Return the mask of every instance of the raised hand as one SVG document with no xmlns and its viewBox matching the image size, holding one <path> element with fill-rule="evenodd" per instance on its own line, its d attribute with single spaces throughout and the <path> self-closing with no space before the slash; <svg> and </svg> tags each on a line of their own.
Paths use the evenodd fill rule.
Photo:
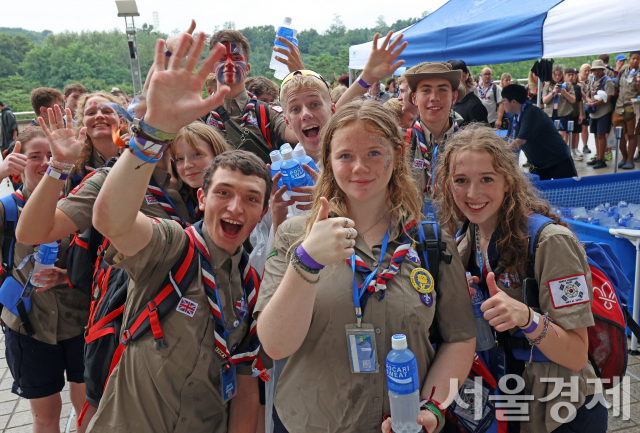
<svg viewBox="0 0 640 433">
<path fill-rule="evenodd" d="M 190 48 L 195 41 L 192 36 L 194 31 L 196 27 L 196 22 L 192 18 L 189 28 L 184 32 L 170 38 L 166 40 L 166 47 L 167 51 L 173 53 L 177 51 L 183 38 L 185 38 L 189 41 L 188 47 Z"/>
<path fill-rule="evenodd" d="M 522 327 L 526 326 L 529 318 L 529 310 L 527 306 L 520 302 L 512 298 L 497 287 L 494 272 L 489 272 L 486 279 L 490 297 L 481 306 L 481 310 L 484 314 L 484 317 L 489 323 L 493 327 L 499 332 L 506 331 L 519 326 Z"/>
<path fill-rule="evenodd" d="M 148 107 L 145 122 L 150 126 L 166 133 L 177 133 L 179 129 L 214 109 L 222 105 L 229 88 L 225 86 L 219 87 L 216 93 L 207 99 L 202 100 L 202 87 L 215 62 L 224 53 L 224 47 L 220 44 L 216 44 L 202 64 L 198 71 L 194 71 L 202 53 L 206 36 L 202 32 L 197 35 L 195 44 L 189 49 L 190 42 L 186 36 L 181 39 L 178 49 L 173 53 L 167 70 L 164 63 L 165 53 L 165 43 L 159 39 L 156 44 L 155 62 L 156 68 L 150 82 L 147 99 Z M 183 67 L 181 67 L 184 57 L 188 55 Z"/>
<path fill-rule="evenodd" d="M 354 221 L 345 217 L 337 217 L 329 218 L 329 211 L 330 207 L 329 203 L 325 197 L 320 197 L 321 209 L 308 237 L 302 243 L 304 250 L 318 263 L 322 265 L 326 265 L 339 262 L 346 259 L 354 254 L 355 238 L 357 234 Z"/>
<path fill-rule="evenodd" d="M 26 167 L 27 163 L 27 156 L 20 153 L 21 151 L 21 142 L 17 141 L 12 153 L 7 156 L 0 164 L 0 180 L 12 175 L 19 175 L 23 173 Z"/>
<path fill-rule="evenodd" d="M 406 62 L 404 60 L 396 61 L 396 60 L 404 50 L 408 44 L 406 41 L 401 43 L 403 36 L 402 34 L 398 35 L 394 40 L 390 42 L 393 32 L 389 31 L 382 44 L 378 49 L 379 32 L 374 36 L 372 49 L 362 74 L 362 79 L 369 84 L 393 74 L 392 73 L 401 66 Z"/>
<path fill-rule="evenodd" d="M 82 151 L 86 136 L 86 127 L 81 128 L 77 138 L 74 132 L 71 111 L 69 108 L 65 109 L 66 121 L 66 127 L 63 118 L 63 114 L 61 108 L 56 104 L 53 111 L 50 107 L 47 111 L 50 129 L 49 129 L 41 116 L 37 118 L 50 146 L 53 160 L 64 163 L 73 164 Z"/>
<path fill-rule="evenodd" d="M 275 58 L 279 61 L 287 66 L 290 72 L 305 69 L 299 50 L 294 44 L 285 38 L 281 37 L 278 37 L 278 40 L 284 44 L 289 48 L 289 51 L 283 48 L 278 47 L 274 47 L 273 50 L 274 51 L 287 57 L 276 56 Z"/>
</svg>

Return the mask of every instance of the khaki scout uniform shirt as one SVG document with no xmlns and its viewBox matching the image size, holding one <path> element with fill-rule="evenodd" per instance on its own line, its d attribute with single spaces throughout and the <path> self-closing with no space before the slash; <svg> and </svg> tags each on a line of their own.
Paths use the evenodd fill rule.
<svg viewBox="0 0 640 433">
<path fill-rule="evenodd" d="M 406 258 L 397 275 L 389 281 L 384 299 L 380 301 L 380 293 L 372 295 L 366 304 L 362 322 L 372 324 L 375 330 L 379 373 L 355 374 L 351 372 L 344 325 L 356 323 L 352 291 L 353 273 L 345 261 L 328 266 L 321 271 L 309 330 L 301 347 L 290 356 L 277 384 L 274 401 L 279 416 L 290 433 L 313 432 L 379 432 L 383 415 L 390 412 L 385 366 L 386 357 L 391 349 L 391 337 L 398 333 L 406 334 L 409 348 L 416 355 L 420 383 L 424 383 L 435 353 L 429 340 L 429 328 L 434 319 L 445 342 L 460 342 L 476 337 L 475 323 L 464 272 L 452 238 L 443 231 L 443 239 L 447 244 L 447 253 L 453 257 L 450 265 L 441 262 L 433 304 L 429 307 L 422 303 L 417 292 L 410 283 L 410 273 L 419 265 Z M 287 251 L 304 228 L 305 216 L 290 218 L 279 227 L 274 244 L 274 250 L 267 262 L 254 316 L 264 309 L 278 288 L 289 265 Z M 374 262 L 380 258 L 381 241 L 371 250 L 359 235 L 355 247 L 358 254 L 370 269 L 375 269 Z M 386 269 L 396 248 L 402 227 L 398 225 L 391 229 L 389 245 L 379 268 Z M 356 272 L 356 280 L 360 286 L 363 282 L 363 278 Z"/>
<path fill-rule="evenodd" d="M 604 86 L 604 90 L 608 96 L 606 104 L 597 105 L 595 106 L 596 110 L 595 112 L 590 114 L 590 118 L 597 119 L 607 114 L 613 110 L 612 98 L 615 92 L 615 87 L 612 79 L 608 78 Z M 588 91 L 591 99 L 593 100 L 595 95 L 601 86 L 598 86 L 599 80 L 594 80 L 594 88 L 592 88 L 591 83 L 591 77 L 587 82 L 585 88 L 585 92 Z"/>
<path fill-rule="evenodd" d="M 220 373 L 222 367 L 221 358 L 215 351 L 214 322 L 200 269 L 183 296 L 197 304 L 193 318 L 174 309 L 160 323 L 168 347 L 157 350 L 152 332 L 148 332 L 138 340 L 130 343 L 110 377 L 98 410 L 89 427 L 89 432 L 112 433 L 117 432 L 154 433 L 158 432 L 223 433 L 227 431 L 228 405 L 222 404 Z M 185 244 L 186 235 L 180 225 L 172 221 L 161 220 L 153 223 L 153 234 L 149 244 L 134 256 L 124 256 L 111 246 L 105 256 L 105 261 L 112 266 L 126 270 L 130 277 L 123 323 L 127 323 L 135 313 L 145 306 L 155 294 L 180 256 Z M 202 234 L 208 248 L 222 306 L 226 330 L 233 330 L 234 322 L 242 319 L 235 303 L 244 295 L 242 276 L 238 268 L 242 253 L 242 246 L 231 256 L 214 244 L 203 224 Z M 227 336 L 227 344 L 229 348 L 237 344 L 245 349 L 249 344 L 248 314 L 240 325 Z M 251 375 L 251 366 L 237 367 L 237 374 Z"/>
<path fill-rule="evenodd" d="M 566 116 L 572 113 L 573 107 L 571 103 L 569 103 L 565 96 L 560 93 L 558 95 L 558 101 L 557 116 L 560 117 Z M 547 104 L 545 104 L 544 112 L 551 117 L 553 114 L 554 107 L 555 97 Z M 543 98 L 549 95 L 550 92 L 552 92 L 554 87 L 549 84 L 551 83 L 545 83 L 543 90 Z M 565 90 L 570 94 L 575 97 L 575 92 L 574 87 L 572 83 L 566 83 L 566 87 Z M 568 125 L 562 125 L 566 128 Z"/>
<path fill-rule="evenodd" d="M 619 96 L 616 103 L 615 109 L 615 113 L 622 115 L 626 107 L 632 107 L 632 102 L 637 101 L 640 94 L 635 84 L 626 82 L 629 75 L 629 68 L 627 67 L 620 72 L 615 84 L 615 89 L 619 91 Z M 640 80 L 636 81 L 640 83 Z"/>
<path fill-rule="evenodd" d="M 590 270 L 584 249 L 570 230 L 558 225 L 550 225 L 545 228 L 541 234 L 536 255 L 534 274 L 539 284 L 539 298 L 542 314 L 547 313 L 554 323 L 565 330 L 589 327 L 594 325 L 591 304 L 593 300 L 593 290 Z M 554 405 L 560 402 L 572 403 L 577 409 L 584 404 L 586 397 L 596 393 L 595 381 L 597 377 L 590 362 L 578 373 L 553 361 L 527 363 L 523 375 L 525 382 L 524 395 L 534 395 L 534 400 L 528 401 L 529 411 L 529 422 L 521 422 L 521 433 L 533 433 L 550 432 L 562 425 L 551 418 L 551 410 Z M 584 274 L 588 285 L 590 302 L 558 308 L 554 308 L 549 288 L 549 281 Z M 573 376 L 578 377 L 577 401 L 572 402 L 570 397 L 559 396 L 547 402 L 539 402 L 538 399 L 546 397 L 553 393 L 556 386 L 555 382 L 541 382 L 540 378 L 557 378 L 568 384 Z M 466 236 L 458 246 L 463 265 L 469 263 L 470 257 L 475 253 L 475 225 L 470 223 Z M 518 301 L 522 301 L 522 287 L 512 280 L 509 288 L 505 287 L 501 280 L 495 279 L 499 289 Z M 567 416 L 566 408 L 561 408 L 558 414 L 563 418 Z M 571 388 L 565 388 L 562 392 L 569 392 Z M 519 329 L 514 327 L 513 333 Z"/>
<path fill-rule="evenodd" d="M 106 167 L 100 169 L 70 192 L 68 196 L 58 202 L 57 207 L 65 213 L 74 223 L 81 233 L 88 229 L 92 224 L 93 205 L 110 169 Z M 156 167 L 153 173 L 153 178 L 171 199 L 182 217 L 188 222 L 193 223 L 185 204 L 188 194 L 188 186 L 178 178 L 178 192 L 171 187 L 171 175 Z M 140 210 L 145 216 L 159 218 L 169 218 L 163 207 L 158 203 L 149 204 L 145 197 L 141 204 Z M 146 195 L 152 195 L 148 189 Z"/>
<path fill-rule="evenodd" d="M 68 284 L 61 284 L 48 290 L 41 292 L 32 291 L 32 307 L 28 316 L 35 332 L 32 338 L 48 344 L 56 345 L 59 341 L 70 339 L 82 334 L 88 321 L 91 301 L 90 297 L 77 290 L 72 289 Z M 27 261 L 21 269 L 16 269 L 26 256 L 34 253 L 34 247 L 16 241 L 15 245 L 12 275 L 21 285 L 25 285 L 34 265 L 31 259 Z M 24 328 L 20 326 L 21 322 L 20 318 L 5 308 L 2 312 L 2 319 L 13 331 L 25 334 Z M 66 269 L 66 256 L 70 240 L 67 236 L 66 238 L 62 239 L 55 267 Z M 4 207 L 0 204 L 0 257 L 2 253 L 1 245 L 4 240 Z M 30 198 L 31 192 L 23 186 L 22 192 L 25 202 Z"/>
<path fill-rule="evenodd" d="M 223 108 L 228 112 L 230 119 L 240 125 L 244 114 L 244 110 L 248 102 L 250 101 L 249 92 L 246 90 L 234 98 L 224 98 Z M 286 124 L 283 116 L 282 109 L 278 104 L 270 104 L 269 117 L 270 120 L 269 129 L 270 127 L 272 142 L 279 139 L 286 142 L 285 136 Z M 251 117 L 245 124 L 245 127 L 253 132 L 259 137 L 263 137 L 262 133 L 256 118 Z M 209 125 L 215 128 L 226 137 L 226 131 L 220 130 L 217 126 Z"/>
<path fill-rule="evenodd" d="M 421 120 L 420 124 L 424 132 L 425 140 L 425 144 L 427 148 L 427 161 L 424 162 L 424 167 L 420 168 L 416 167 L 416 162 L 424 159 L 418 142 L 417 135 L 412 136 L 410 148 L 415 145 L 415 151 L 412 155 L 408 155 L 409 161 L 409 166 L 412 167 L 413 177 L 420 191 L 422 192 L 428 183 L 430 173 L 432 173 L 432 169 L 431 165 L 433 160 L 434 140 L 434 136 Z M 438 149 L 438 157 L 442 157 L 444 150 L 444 145 L 454 132 L 455 126 L 455 121 L 453 117 L 449 119 L 451 126 L 445 133 Z"/>
</svg>

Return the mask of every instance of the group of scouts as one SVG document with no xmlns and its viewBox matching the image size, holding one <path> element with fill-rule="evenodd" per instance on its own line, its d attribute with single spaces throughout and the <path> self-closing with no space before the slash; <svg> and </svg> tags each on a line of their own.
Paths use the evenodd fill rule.
<svg viewBox="0 0 640 433">
<path fill-rule="evenodd" d="M 587 358 L 587 327 L 593 325 L 591 276 L 584 251 L 573 234 L 537 195 L 502 140 L 489 127 L 458 129 L 450 107 L 465 95 L 460 73 L 446 63 L 423 63 L 409 70 L 400 81 L 420 116 L 409 131 L 400 130 L 389 112 L 378 102 L 360 100 L 371 84 L 391 74 L 403 61 L 395 61 L 408 43 L 375 38 L 368 66 L 335 106 L 322 76 L 298 66 L 283 80 L 279 106 L 259 104 L 243 85 L 249 69 L 249 43 L 239 32 L 226 30 L 212 36 L 209 56 L 195 72 L 206 37 L 185 34 L 157 44 L 153 72 L 146 97 L 127 111 L 116 98 L 101 92 L 85 94 L 79 102 L 73 127 L 71 112 L 57 107 L 36 127 L 21 133 L 14 152 L 0 166 L 0 172 L 23 174 L 12 274 L 24 286 L 34 265 L 28 257 L 40 243 L 61 242 L 56 267 L 33 275 L 44 287 L 33 292 L 29 318 L 36 333 L 27 336 L 22 320 L 6 308 L 2 312 L 8 364 L 14 380 L 12 391 L 30 401 L 35 431 L 58 431 L 65 374 L 76 413 L 82 413 L 79 432 L 257 432 L 267 430 L 282 432 L 390 432 L 393 419 L 382 420 L 390 411 L 384 364 L 394 334 L 404 334 L 417 360 L 422 402 L 418 423 L 429 433 L 447 429 L 446 412 L 458 389 L 471 369 L 475 351 L 476 329 L 465 271 L 470 272 L 487 298 L 481 309 L 495 332 L 523 330 L 527 340 L 549 359 L 524 367 L 525 393 L 533 396 L 526 421 L 512 427 L 527 432 L 607 431 L 607 411 L 601 404 L 586 410 L 597 391 L 594 371 Z M 94 338 L 86 329 L 113 274 L 127 278 L 117 354 L 106 354 L 109 373 L 101 397 L 90 397 L 84 347 Z M 309 196 L 285 199 L 278 175 L 272 179 L 264 158 L 243 143 L 274 150 L 284 143 L 300 143 L 321 168 L 314 187 L 304 190 Z M 71 236 L 93 229 L 109 240 L 99 245 L 96 275 L 107 269 L 88 294 L 68 284 L 66 253 Z M 414 270 L 429 272 L 414 248 L 426 201 L 437 201 L 442 261 L 428 288 L 416 283 Z M 531 211 L 554 220 L 541 235 L 535 267 L 541 308 L 532 309 L 521 302 L 528 244 L 527 219 Z M 244 243 L 265 214 L 271 213 L 275 237 L 264 271 L 251 269 Z M 552 405 L 570 400 L 562 394 L 543 403 L 537 400 L 549 394 L 544 377 L 568 379 L 579 377 L 579 400 L 570 402 L 576 415 L 564 425 L 551 416 Z M 353 374 L 345 326 L 352 324 L 376 340 L 375 364 Z M 276 386 L 273 411 L 264 414 L 264 370 L 274 361 L 289 357 Z M 577 276 L 582 303 L 566 304 L 555 289 L 563 279 Z M 209 71 L 216 73 L 218 90 L 204 101 L 200 93 Z M 287 206 L 313 201 L 309 214 L 286 219 Z M 437 347 L 427 330 L 437 327 Z M 149 332 L 135 334 L 145 322 Z M 239 130 L 244 140 L 230 139 Z M 206 124 L 192 122 L 205 116 Z"/>
</svg>

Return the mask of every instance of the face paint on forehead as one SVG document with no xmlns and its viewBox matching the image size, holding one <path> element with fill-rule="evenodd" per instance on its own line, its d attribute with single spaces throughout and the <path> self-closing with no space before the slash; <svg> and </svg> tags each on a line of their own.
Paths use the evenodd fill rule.
<svg viewBox="0 0 640 433">
<path fill-rule="evenodd" d="M 247 65 L 241 46 L 234 43 L 224 43 L 223 45 L 225 48 L 224 61 L 219 61 L 214 64 L 214 72 L 219 82 L 227 84 L 232 84 L 241 82 L 247 74 Z"/>
</svg>

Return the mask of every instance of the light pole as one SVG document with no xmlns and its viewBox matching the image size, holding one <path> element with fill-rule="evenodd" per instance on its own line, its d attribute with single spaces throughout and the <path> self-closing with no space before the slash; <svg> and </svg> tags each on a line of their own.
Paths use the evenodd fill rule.
<svg viewBox="0 0 640 433">
<path fill-rule="evenodd" d="M 134 17 L 140 16 L 135 0 L 115 0 L 118 10 L 118 17 L 124 17 L 125 19 L 127 41 L 129 49 L 132 78 L 134 92 L 133 96 L 141 92 L 143 87 L 142 85 L 141 76 L 140 63 L 137 51 L 137 45 L 136 30 L 134 22 Z"/>
</svg>

